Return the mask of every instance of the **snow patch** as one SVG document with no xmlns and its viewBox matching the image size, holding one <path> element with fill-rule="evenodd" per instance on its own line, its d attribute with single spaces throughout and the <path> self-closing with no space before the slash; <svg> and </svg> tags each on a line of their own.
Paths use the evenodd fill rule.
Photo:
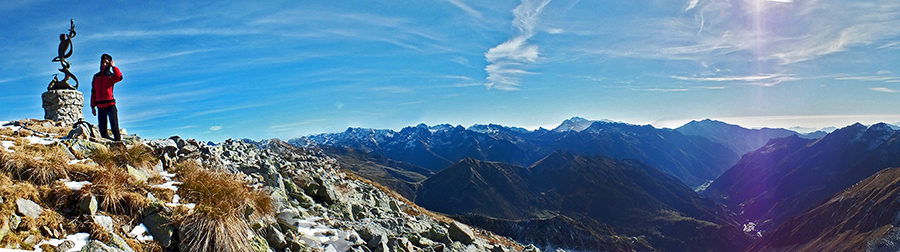
<svg viewBox="0 0 900 252">
<path fill-rule="evenodd" d="M 0 146 L 1 144 L 4 150 L 5 151 L 10 152 L 14 152 L 14 150 L 12 150 L 8 149 L 15 146 L 15 143 L 12 141 L 0 141 Z"/>
<path fill-rule="evenodd" d="M 31 136 L 25 138 L 30 141 L 30 144 L 41 144 L 46 145 L 55 143 L 58 141 L 51 139 L 47 138 L 43 138 Z"/>
<path fill-rule="evenodd" d="M 148 228 L 142 223 L 134 228 L 127 234 L 131 237 L 133 237 L 138 240 L 145 243 L 149 241 L 153 241 L 154 237 L 150 234 Z"/>
<path fill-rule="evenodd" d="M 40 243 L 34 246 L 35 250 L 32 251 L 41 251 L 40 246 L 44 244 L 49 244 L 55 247 L 67 240 L 69 240 L 75 243 L 74 247 L 65 252 L 73 252 L 80 251 L 87 243 L 90 238 L 90 234 L 86 233 L 77 233 L 75 234 L 69 235 L 64 239 L 51 239 Z M 0 249 L 0 252 L 15 251 L 28 251 L 26 250 L 10 250 Z"/>
<path fill-rule="evenodd" d="M 73 191 L 79 191 L 86 185 L 91 185 L 92 183 L 88 181 L 74 181 L 72 182 L 65 182 L 65 185 Z"/>
</svg>

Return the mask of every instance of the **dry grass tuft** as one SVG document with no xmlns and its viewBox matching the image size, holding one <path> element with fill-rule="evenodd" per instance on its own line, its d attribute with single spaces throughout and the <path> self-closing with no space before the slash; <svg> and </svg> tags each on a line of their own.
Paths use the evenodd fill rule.
<svg viewBox="0 0 900 252">
<path fill-rule="evenodd" d="M 190 161 L 178 163 L 174 166 L 183 182 L 178 193 L 183 196 L 185 201 L 196 203 L 194 211 L 181 219 L 180 226 L 185 238 L 182 242 L 182 247 L 189 251 L 246 251 L 250 249 L 250 242 L 247 236 L 252 234 L 248 221 L 248 215 L 252 210 L 252 215 L 258 218 L 272 215 L 274 211 L 274 206 L 269 196 L 266 192 L 254 190 L 232 174 L 212 171 L 201 168 L 197 163 Z"/>
<path fill-rule="evenodd" d="M 76 198 L 72 190 L 61 181 L 56 181 L 50 186 L 43 190 L 42 195 L 44 195 L 44 201 L 47 206 L 54 209 L 61 209 L 65 207 L 70 205 Z"/>
<path fill-rule="evenodd" d="M 15 131 L 11 128 L 0 128 L 0 136 L 7 136 L 11 137 L 15 135 Z"/>
<path fill-rule="evenodd" d="M 147 168 L 152 166 L 157 163 L 158 159 L 153 155 L 152 151 L 149 147 L 142 144 L 137 144 L 126 147 L 125 151 L 118 151 L 107 148 L 99 148 L 92 153 L 90 157 L 93 161 L 106 168 L 115 167 L 123 167 L 130 165 L 137 167 Z"/>
<path fill-rule="evenodd" d="M 0 170 L 12 175 L 15 179 L 27 180 L 39 185 L 47 185 L 59 179 L 68 179 L 67 169 L 69 158 L 65 150 L 58 146 L 31 145 L 29 144 L 22 145 L 18 144 L 12 148 L 15 152 L 0 152 Z"/>
<path fill-rule="evenodd" d="M 92 178 L 96 177 L 106 171 L 99 166 L 80 163 L 69 165 L 68 171 L 70 178 L 74 181 L 89 181 L 93 180 Z"/>
<path fill-rule="evenodd" d="M 182 222 L 180 231 L 183 232 L 185 238 L 182 242 L 180 248 L 187 251 L 196 251 L 201 252 L 212 251 L 237 252 L 250 251 L 251 246 L 250 241 L 247 237 L 252 234 L 250 227 L 244 219 L 234 216 L 230 216 L 223 218 L 209 215 L 203 212 L 195 212 L 185 217 Z"/>
<path fill-rule="evenodd" d="M 114 168 L 108 168 L 103 172 L 96 174 L 93 181 L 93 185 L 89 187 L 90 193 L 96 195 L 99 204 L 98 207 L 101 210 L 118 214 L 132 215 L 138 213 L 146 206 L 148 201 L 142 194 L 146 192 L 145 185 L 141 184 L 132 176 L 122 169 L 116 167 Z M 82 191 L 86 190 L 83 187 Z"/>
</svg>

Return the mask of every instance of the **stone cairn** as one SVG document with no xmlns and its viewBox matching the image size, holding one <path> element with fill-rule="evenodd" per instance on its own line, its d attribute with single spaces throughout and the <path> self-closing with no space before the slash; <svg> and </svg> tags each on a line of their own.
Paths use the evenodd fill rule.
<svg viewBox="0 0 900 252">
<path fill-rule="evenodd" d="M 83 119 L 82 109 L 84 105 L 84 101 L 83 94 L 77 90 L 78 84 L 78 80 L 69 70 L 70 64 L 66 59 L 72 55 L 73 47 L 72 40 L 76 35 L 74 28 L 74 20 L 71 20 L 71 27 L 68 34 L 60 34 L 60 43 L 57 57 L 52 60 L 54 62 L 60 62 L 62 68 L 58 70 L 64 74 L 64 79 L 60 80 L 55 76 L 48 86 L 48 91 L 42 94 L 42 102 L 45 113 L 44 119 L 64 122 L 68 124 L 73 124 Z M 67 81 L 72 78 L 76 83 L 75 87 L 71 85 Z"/>
<path fill-rule="evenodd" d="M 70 125 L 84 119 L 82 109 L 84 106 L 84 97 L 82 93 L 76 90 L 60 89 L 56 90 L 50 90 L 42 94 L 42 101 L 45 114 L 44 119 L 62 122 L 64 122 Z"/>
</svg>

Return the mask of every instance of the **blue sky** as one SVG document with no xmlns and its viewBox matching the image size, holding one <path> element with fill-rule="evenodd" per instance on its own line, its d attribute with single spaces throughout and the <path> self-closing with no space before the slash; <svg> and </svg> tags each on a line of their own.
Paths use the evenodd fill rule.
<svg viewBox="0 0 900 252">
<path fill-rule="evenodd" d="M 172 135 L 215 141 L 231 138 L 290 138 L 357 127 L 396 129 L 420 123 L 464 125 L 495 123 L 532 129 L 541 126 L 549 129 L 574 116 L 675 128 L 692 119 L 711 118 L 750 127 L 810 127 L 843 126 L 853 123 L 900 122 L 900 1 L 779 0 L 591 1 L 565 0 L 485 1 L 452 0 L 402 1 L 60 1 L 11 0 L 0 6 L 0 120 L 44 117 L 39 98 L 59 66 L 54 61 L 59 34 L 67 31 L 70 19 L 74 19 L 77 33 L 71 70 L 83 83 L 79 90 L 89 94 L 90 78 L 98 70 L 101 53 L 111 54 L 125 76 L 115 89 L 122 127 L 145 138 L 163 138 Z M 88 107 L 84 109 L 87 120 L 96 122 Z"/>
</svg>

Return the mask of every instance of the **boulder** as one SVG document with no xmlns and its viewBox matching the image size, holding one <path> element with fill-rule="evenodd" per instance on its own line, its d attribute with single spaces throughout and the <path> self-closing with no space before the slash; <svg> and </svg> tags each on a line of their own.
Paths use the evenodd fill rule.
<svg viewBox="0 0 900 252">
<path fill-rule="evenodd" d="M 110 247 L 97 240 L 91 240 L 87 242 L 87 244 L 79 251 L 84 252 L 119 252 L 124 251 L 119 249 Z"/>
<path fill-rule="evenodd" d="M 273 248 L 278 251 L 285 249 L 288 245 L 285 239 L 285 236 L 279 229 L 272 225 L 271 225 L 266 228 L 266 241 L 269 247 Z"/>
<path fill-rule="evenodd" d="M 144 217 L 143 222 L 147 229 L 149 233 L 153 236 L 155 240 L 159 242 L 161 246 L 168 247 L 172 245 L 175 228 L 172 223 L 170 218 L 164 215 L 159 212 L 155 212 Z"/>
<path fill-rule="evenodd" d="M 98 209 L 98 202 L 95 196 L 91 195 L 89 196 L 84 198 L 80 200 L 77 204 L 77 209 L 87 214 L 92 215 L 96 214 L 96 213 Z"/>
<path fill-rule="evenodd" d="M 16 213 L 23 216 L 27 216 L 33 219 L 37 219 L 41 214 L 45 210 L 39 206 L 39 205 L 32 201 L 24 199 L 17 199 L 16 203 L 17 207 Z"/>
<path fill-rule="evenodd" d="M 475 235 L 473 231 L 467 226 L 461 223 L 454 221 L 450 226 L 449 231 L 448 229 L 450 238 L 454 241 L 459 241 L 465 244 L 470 244 L 475 240 Z"/>
</svg>

